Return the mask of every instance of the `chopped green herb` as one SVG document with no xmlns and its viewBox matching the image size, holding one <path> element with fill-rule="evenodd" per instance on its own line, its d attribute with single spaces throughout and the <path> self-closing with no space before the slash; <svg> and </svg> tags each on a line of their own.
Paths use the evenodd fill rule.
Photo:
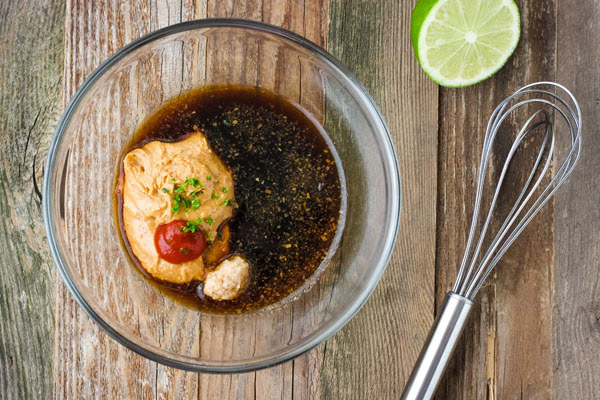
<svg viewBox="0 0 600 400">
<path fill-rule="evenodd" d="M 230 124 L 227 120 L 224 120 L 222 121 L 223 125 L 228 126 L 228 127 L 231 126 L 231 122 Z"/>
<path fill-rule="evenodd" d="M 203 186 L 203 182 L 202 184 L 197 178 L 193 178 L 187 177 L 186 178 L 183 185 L 184 187 L 188 185 L 192 186 L 193 187 L 199 188 Z"/>
<path fill-rule="evenodd" d="M 185 248 L 181 248 L 179 249 L 180 253 L 187 254 L 185 255 L 189 254 L 189 250 Z"/>
<path fill-rule="evenodd" d="M 217 199 L 218 198 L 218 194 L 216 193 L 215 193 L 211 196 L 213 199 Z"/>
<path fill-rule="evenodd" d="M 171 182 L 174 183 L 176 182 L 176 179 L 175 178 L 171 178 Z"/>
<path fill-rule="evenodd" d="M 194 221 L 186 221 L 186 226 L 182 228 L 182 231 L 185 233 L 189 232 L 194 233 L 199 229 L 199 225 L 200 221 L 198 220 Z"/>
<path fill-rule="evenodd" d="M 236 203 L 229 199 L 224 200 L 221 204 L 223 207 L 223 205 L 228 206 L 234 206 L 235 204 Z"/>
<path fill-rule="evenodd" d="M 221 191 L 224 193 L 227 193 L 228 192 L 228 188 L 226 187 L 222 187 Z"/>
<path fill-rule="evenodd" d="M 168 189 L 164 188 L 160 189 L 163 191 L 161 192 L 168 193 L 169 193 Z"/>
<path fill-rule="evenodd" d="M 209 174 L 209 177 L 208 175 L 206 179 L 208 180 L 212 180 L 212 178 Z"/>
<path fill-rule="evenodd" d="M 195 210 L 200 207 L 200 203 L 197 198 L 199 193 L 203 193 L 205 190 L 196 191 L 190 190 L 190 193 L 186 192 L 186 188 L 188 185 L 194 188 L 201 188 L 205 185 L 196 178 L 190 177 L 186 177 L 182 185 L 174 185 L 173 191 L 174 195 L 172 198 L 176 205 L 172 208 L 172 212 L 175 213 L 181 209 L 181 204 L 188 212 L 191 206 Z M 168 193 L 168 189 L 162 188 L 163 192 Z M 175 178 L 170 179 L 174 182 Z"/>
<path fill-rule="evenodd" d="M 211 224 L 215 221 L 214 220 L 213 218 L 209 216 L 210 217 L 205 218 L 205 222 L 209 224 Z"/>
</svg>

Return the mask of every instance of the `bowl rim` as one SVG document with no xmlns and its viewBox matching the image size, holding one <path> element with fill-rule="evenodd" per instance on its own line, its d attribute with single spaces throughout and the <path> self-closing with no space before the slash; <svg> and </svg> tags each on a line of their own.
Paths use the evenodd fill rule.
<svg viewBox="0 0 600 400">
<path fill-rule="evenodd" d="M 71 99 L 58 123 L 49 148 L 44 174 L 43 191 L 43 209 L 44 223 L 51 254 L 68 289 L 87 315 L 105 332 L 113 339 L 127 348 L 153 361 L 172 367 L 196 372 L 221 373 L 236 373 L 249 372 L 271 367 L 290 360 L 312 349 L 331 337 L 351 320 L 354 315 L 360 310 L 372 293 L 386 269 L 392 254 L 398 233 L 401 208 L 401 183 L 397 158 L 390 132 L 378 107 L 366 89 L 350 71 L 329 53 L 311 41 L 288 30 L 260 22 L 241 19 L 211 18 L 184 22 L 162 28 L 141 37 L 123 47 L 106 59 L 86 78 Z M 158 39 L 177 33 L 206 28 L 238 28 L 259 31 L 283 38 L 303 47 L 313 53 L 351 87 L 360 99 L 375 123 L 375 127 L 384 145 L 380 150 L 384 158 L 390 178 L 390 211 L 389 228 L 385 233 L 382 250 L 373 274 L 369 278 L 364 288 L 337 319 L 313 332 L 308 338 L 291 350 L 277 356 L 260 359 L 254 363 L 247 360 L 226 361 L 221 365 L 206 365 L 170 358 L 156 353 L 132 341 L 116 330 L 98 314 L 80 293 L 66 265 L 55 237 L 55 222 L 52 216 L 51 205 L 54 194 L 51 187 L 51 177 L 54 171 L 58 147 L 62 141 L 66 128 L 83 97 L 106 71 L 123 58 L 137 49 Z"/>
</svg>

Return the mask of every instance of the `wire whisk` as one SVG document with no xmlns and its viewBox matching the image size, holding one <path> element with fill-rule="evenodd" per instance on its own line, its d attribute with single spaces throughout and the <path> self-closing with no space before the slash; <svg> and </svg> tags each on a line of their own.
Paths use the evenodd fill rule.
<svg viewBox="0 0 600 400">
<path fill-rule="evenodd" d="M 493 112 L 487 125 L 478 173 L 474 209 L 465 251 L 453 289 L 447 294 L 438 316 L 405 388 L 402 399 L 428 399 L 432 398 L 448 361 L 452 354 L 472 305 L 472 301 L 497 263 L 527 225 L 550 199 L 572 172 L 581 154 L 581 111 L 578 103 L 570 91 L 560 84 L 552 82 L 538 82 L 523 87 L 501 102 Z M 539 135 L 539 146 L 532 167 L 514 204 L 495 235 L 488 238 L 491 223 L 508 170 L 515 158 L 518 149 L 530 143 L 534 135 Z M 489 174 L 493 146 L 503 124 L 515 111 L 531 107 L 537 107 L 518 132 L 509 150 L 501 170 L 487 210 L 481 211 L 485 184 Z M 557 143 L 553 118 L 564 121 L 569 135 Z M 570 143 L 562 152 L 557 151 L 558 143 Z M 553 160 L 557 168 L 552 168 Z"/>
</svg>

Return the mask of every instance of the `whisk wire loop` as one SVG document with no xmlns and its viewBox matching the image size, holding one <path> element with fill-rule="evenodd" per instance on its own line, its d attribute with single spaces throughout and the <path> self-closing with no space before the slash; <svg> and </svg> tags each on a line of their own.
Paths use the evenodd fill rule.
<svg viewBox="0 0 600 400">
<path fill-rule="evenodd" d="M 543 177 L 550 165 L 550 159 L 548 158 L 542 172 L 533 186 L 531 184 L 536 172 L 536 170 L 543 157 L 550 132 L 549 126 L 547 126 L 545 135 L 536 159 L 535 164 L 528 177 L 520 193 L 518 198 L 485 254 L 481 263 L 473 280 L 475 283 L 480 278 L 493 253 L 499 245 L 502 240 L 540 184 Z M 537 127 L 546 124 L 546 121 L 539 122 L 531 126 L 529 126 L 539 113 L 548 114 L 542 110 L 533 114 L 521 130 L 518 135 L 510 150 L 501 172 L 498 184 L 496 187 L 492 201 L 486 217 L 484 223 L 476 248 L 470 263 L 467 276 L 468 279 L 471 271 L 475 270 L 475 265 L 480 251 L 484 243 L 485 235 L 492 219 L 492 215 L 494 211 L 502 185 L 505 179 L 508 168 L 519 146 L 526 136 Z M 464 290 L 469 280 L 465 280 L 460 290 Z"/>
<path fill-rule="evenodd" d="M 547 159 L 541 173 L 535 183 L 531 187 L 531 182 L 535 174 L 540 161 L 543 157 L 548 136 L 545 136 L 536 160 L 536 164 L 529 175 L 528 179 L 519 195 L 518 199 L 506 218 L 502 226 L 486 252 L 474 278 L 466 291 L 466 298 L 473 291 L 473 287 L 478 285 L 482 276 L 487 276 L 486 272 L 491 271 L 494 265 L 487 265 L 496 250 L 500 245 L 502 240 L 506 235 L 521 213 L 541 183 L 543 178 L 550 166 L 551 158 Z M 495 206 L 508 166 L 508 161 L 503 168 L 502 177 L 494 195 L 493 206 Z M 492 217 L 493 209 L 491 206 L 486 221 L 488 224 Z M 474 269 L 476 260 L 474 257 L 470 265 L 470 269 Z M 552 140 L 550 151 L 551 153 L 554 146 L 554 137 Z M 483 243 L 484 236 L 480 236 L 479 244 Z M 547 126 L 546 131 L 548 135 L 552 127 Z M 534 129 L 535 125 L 526 131 L 529 133 Z M 516 152 L 516 147 L 519 143 L 517 141 L 513 147 Z M 507 245 L 502 253 L 509 248 Z M 509 156 L 512 158 L 514 152 Z"/>
<path fill-rule="evenodd" d="M 523 87 L 501 102 L 492 113 L 487 125 L 477 178 L 476 193 L 473 215 L 466 246 L 453 291 L 472 300 L 502 256 L 528 224 L 555 193 L 558 188 L 571 173 L 581 154 L 581 110 L 573 95 L 562 85 L 551 82 L 537 82 Z M 519 148 L 527 137 L 541 131 L 543 136 L 532 168 L 518 196 L 516 201 L 490 243 L 488 249 L 482 253 L 501 189 L 506 177 L 508 168 Z M 501 126 L 513 112 L 529 105 L 535 105 L 544 107 L 533 113 L 518 132 L 509 150 L 484 219 L 480 221 L 483 192 L 493 147 Z M 551 178 L 547 178 L 557 156 L 555 152 L 556 138 L 555 126 L 547 109 L 554 111 L 555 116 L 565 121 L 571 146 L 564 159 Z M 556 90 L 559 94 L 546 89 L 547 87 Z M 479 238 L 475 239 L 478 232 Z"/>
</svg>

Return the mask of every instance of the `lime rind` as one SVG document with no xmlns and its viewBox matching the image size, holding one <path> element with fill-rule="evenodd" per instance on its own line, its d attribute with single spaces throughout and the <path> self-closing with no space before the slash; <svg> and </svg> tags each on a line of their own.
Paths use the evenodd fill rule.
<svg viewBox="0 0 600 400">
<path fill-rule="evenodd" d="M 514 0 L 420 0 L 413 11 L 411 25 L 411 41 L 419 62 L 426 74 L 437 83 L 446 87 L 461 87 L 470 86 L 489 78 L 504 66 L 518 45 L 520 34 L 520 17 L 518 8 Z"/>
</svg>

